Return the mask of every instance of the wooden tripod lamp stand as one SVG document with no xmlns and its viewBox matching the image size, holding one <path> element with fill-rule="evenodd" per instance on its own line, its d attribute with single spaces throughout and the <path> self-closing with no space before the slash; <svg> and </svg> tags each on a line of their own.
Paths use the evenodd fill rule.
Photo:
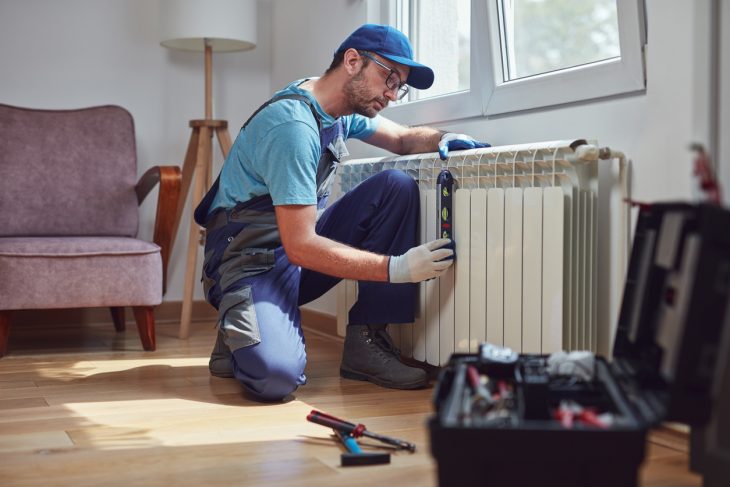
<svg viewBox="0 0 730 487">
<path fill-rule="evenodd" d="M 212 53 L 250 50 L 256 47 L 256 0 L 218 0 L 214 1 L 190 0 L 164 0 L 161 4 L 161 45 L 168 48 L 205 53 L 205 119 L 192 120 L 188 123 L 192 130 L 183 165 L 181 189 L 172 236 L 173 243 L 186 202 L 189 189 L 193 184 L 192 209 L 196 207 L 212 183 L 213 136 L 217 137 L 224 159 L 231 149 L 231 140 L 227 127 L 227 121 L 212 119 Z M 197 256 L 199 248 L 203 241 L 202 230 L 193 220 L 191 215 L 179 336 L 182 340 L 188 337 L 191 318 L 196 276 L 200 273 L 197 267 Z"/>
</svg>

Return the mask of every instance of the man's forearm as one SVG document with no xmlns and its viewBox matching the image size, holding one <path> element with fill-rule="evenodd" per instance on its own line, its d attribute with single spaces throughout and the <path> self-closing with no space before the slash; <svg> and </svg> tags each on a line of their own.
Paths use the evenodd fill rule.
<svg viewBox="0 0 730 487">
<path fill-rule="evenodd" d="M 316 217 L 316 207 L 312 205 L 280 205 L 275 207 L 276 217 L 283 246 L 290 262 L 308 269 L 336 277 L 349 279 L 387 282 L 389 257 L 354 248 L 336 241 L 321 236 L 315 233 Z"/>
<path fill-rule="evenodd" d="M 351 247 L 315 234 L 313 237 L 288 248 L 284 247 L 290 262 L 308 269 L 325 274 L 346 279 L 384 282 L 388 282 L 388 270 L 389 256 L 381 255 Z"/>
<path fill-rule="evenodd" d="M 431 152 L 438 150 L 438 144 L 444 132 L 430 127 L 408 127 L 402 137 L 402 154 L 411 154 Z"/>
</svg>

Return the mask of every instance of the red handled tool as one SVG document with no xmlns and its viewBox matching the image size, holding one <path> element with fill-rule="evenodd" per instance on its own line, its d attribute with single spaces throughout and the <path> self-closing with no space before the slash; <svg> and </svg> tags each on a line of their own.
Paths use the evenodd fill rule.
<svg viewBox="0 0 730 487">
<path fill-rule="evenodd" d="M 585 408 L 573 401 L 561 401 L 560 405 L 554 412 L 554 418 L 560 421 L 565 428 L 571 428 L 576 420 L 585 424 L 601 428 L 608 428 L 607 424 L 599 418 L 595 410 L 591 408 Z"/>
<path fill-rule="evenodd" d="M 362 436 L 368 437 L 390 445 L 394 446 L 398 449 L 402 449 L 414 452 L 416 448 L 415 444 L 402 440 L 393 438 L 368 431 L 363 424 L 354 424 L 313 409 L 307 417 L 308 421 L 332 428 L 335 430 L 351 436 L 355 438 Z"/>
</svg>

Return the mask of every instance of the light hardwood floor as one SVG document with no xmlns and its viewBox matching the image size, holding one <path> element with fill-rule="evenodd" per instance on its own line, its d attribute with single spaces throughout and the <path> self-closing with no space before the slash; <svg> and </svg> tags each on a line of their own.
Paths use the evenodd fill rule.
<svg viewBox="0 0 730 487">
<path fill-rule="evenodd" d="M 339 379 L 338 370 L 342 341 L 309 328 L 306 332 L 309 362 L 307 370 L 309 381 L 288 403 L 261 405 L 245 398 L 235 380 L 211 378 L 206 367 L 215 332 L 212 324 L 193 324 L 189 340 L 177 340 L 177 325 L 159 324 L 157 328 L 157 352 L 143 352 L 134 325 L 127 324 L 127 332 L 115 333 L 111 324 L 75 326 L 25 326 L 12 329 L 8 356 L 0 360 L 0 486 L 190 485 L 195 486 L 246 485 L 366 485 L 371 487 L 390 484 L 436 486 L 436 465 L 429 452 L 428 433 L 425 423 L 431 412 L 431 389 L 416 391 L 387 390 L 367 383 Z M 305 421 L 310 409 L 318 409 L 366 425 L 371 430 L 417 443 L 417 453 L 394 453 L 389 466 L 339 467 L 341 449 L 326 428 Z M 700 486 L 701 478 L 687 471 L 686 440 L 674 433 L 653 434 L 641 479 L 641 486 Z"/>
</svg>

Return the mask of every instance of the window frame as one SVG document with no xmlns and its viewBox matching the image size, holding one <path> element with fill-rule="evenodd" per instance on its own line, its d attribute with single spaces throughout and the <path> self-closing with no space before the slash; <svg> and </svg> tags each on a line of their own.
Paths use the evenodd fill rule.
<svg viewBox="0 0 730 487">
<path fill-rule="evenodd" d="M 602 98 L 610 96 L 644 91 L 646 86 L 643 54 L 645 44 L 643 22 L 643 0 L 617 0 L 617 13 L 619 33 L 620 57 L 513 80 L 504 81 L 498 9 L 497 4 L 498 0 L 488 0 L 487 21 L 490 34 L 489 48 L 493 65 L 493 75 L 487 82 L 491 81 L 489 98 L 485 100 L 484 115 L 489 116 Z"/>
<path fill-rule="evenodd" d="M 617 0 L 617 12 L 621 58 L 603 61 L 504 82 L 498 9 L 497 0 L 471 0 L 471 45 L 470 90 L 395 104 L 384 111 L 383 115 L 404 125 L 417 119 L 418 124 L 431 124 L 477 117 L 493 117 L 521 111 L 539 109 L 628 94 L 645 92 L 646 82 L 644 53 L 646 44 L 645 0 Z M 380 3 L 380 22 L 398 27 L 400 9 L 397 4 L 408 0 L 373 0 Z M 488 53 L 482 56 L 474 56 L 480 52 Z M 476 30 L 475 26 L 488 26 Z"/>
<path fill-rule="evenodd" d="M 397 122 L 411 126 L 413 120 L 418 120 L 420 124 L 443 122 L 459 119 L 483 116 L 484 100 L 487 94 L 487 86 L 483 81 L 488 75 L 488 60 L 483 56 L 472 56 L 472 64 L 470 70 L 470 86 L 469 90 L 394 104 L 385 110 L 383 115 Z M 479 52 L 489 41 L 486 29 L 482 29 L 478 32 L 474 32 L 475 18 L 486 18 L 486 5 L 484 1 L 471 1 L 471 18 L 470 53 Z M 381 22 L 398 27 L 400 13 L 396 5 L 399 0 L 382 0 L 385 4 L 385 14 Z M 409 29 L 401 29 L 407 34 Z"/>
</svg>

